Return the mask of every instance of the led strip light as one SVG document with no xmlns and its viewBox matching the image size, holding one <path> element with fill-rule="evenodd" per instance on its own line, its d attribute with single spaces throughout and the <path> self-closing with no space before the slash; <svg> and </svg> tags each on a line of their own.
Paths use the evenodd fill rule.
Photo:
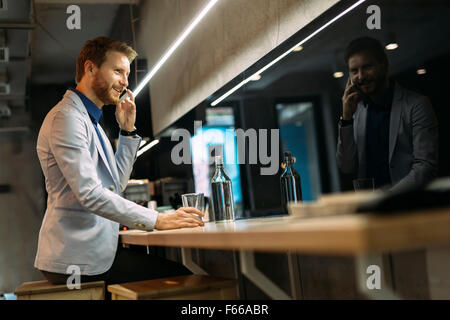
<svg viewBox="0 0 450 320">
<path fill-rule="evenodd" d="M 159 140 L 153 140 L 153 141 L 144 146 L 143 148 L 138 151 L 136 157 L 138 157 L 150 149 L 154 146 L 159 143 Z"/>
<path fill-rule="evenodd" d="M 305 38 L 290 49 L 281 55 L 261 69 L 256 72 L 246 79 L 241 82 L 226 93 L 211 103 L 211 106 L 215 106 L 221 102 L 233 93 L 246 84 L 254 77 L 262 73 L 272 66 L 285 57 L 295 49 L 300 46 L 301 46 L 317 34 L 339 19 L 349 12 L 356 8 L 361 4 L 367 0 L 360 0 L 329 21 L 321 27 Z"/>
<path fill-rule="evenodd" d="M 198 24 L 211 9 L 219 0 L 211 0 L 202 10 L 199 14 L 191 23 L 187 28 L 175 42 L 170 48 L 162 57 L 136 88 L 133 92 L 135 98 L 140 92 L 148 83 L 151 79 L 162 66 L 170 57 L 173 53 Z M 120 103 L 128 97 L 128 95 L 126 92 L 120 99 Z"/>
</svg>

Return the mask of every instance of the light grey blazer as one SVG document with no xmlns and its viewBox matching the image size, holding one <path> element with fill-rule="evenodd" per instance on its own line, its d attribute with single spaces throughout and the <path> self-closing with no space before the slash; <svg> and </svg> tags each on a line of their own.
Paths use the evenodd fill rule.
<svg viewBox="0 0 450 320">
<path fill-rule="evenodd" d="M 136 229 L 149 230 L 153 229 L 157 216 L 157 212 L 138 205 L 121 197 L 120 194 L 126 187 L 141 139 L 140 137 L 127 137 L 119 135 L 118 148 L 115 154 L 104 131 L 98 126 L 106 149 L 105 153 L 86 109 L 77 94 L 68 90 L 61 101 L 47 114 L 39 133 L 37 144 L 37 152 L 44 175 L 48 195 L 47 208 L 40 231 L 35 265 L 38 269 L 51 272 L 64 273 L 71 264 L 79 267 L 82 275 L 94 275 L 103 273 L 110 269 L 116 253 L 118 241 L 119 223 Z"/>
<path fill-rule="evenodd" d="M 390 117 L 389 138 L 389 168 L 393 191 L 416 184 L 424 184 L 435 178 L 438 172 L 438 122 L 432 107 L 431 103 L 427 97 L 406 89 L 396 83 L 395 86 Z M 363 102 L 359 102 L 354 117 L 353 125 L 343 127 L 339 126 L 339 131 L 336 156 L 338 165 L 343 173 L 357 173 L 359 178 L 366 178 L 366 131 L 367 107 Z"/>
</svg>

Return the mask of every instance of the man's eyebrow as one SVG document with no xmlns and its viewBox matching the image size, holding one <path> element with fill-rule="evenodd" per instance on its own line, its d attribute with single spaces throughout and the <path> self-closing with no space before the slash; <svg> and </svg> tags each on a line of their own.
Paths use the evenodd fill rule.
<svg viewBox="0 0 450 320">
<path fill-rule="evenodd" d="M 361 66 L 357 67 L 349 68 L 350 71 L 355 71 L 360 68 L 364 68 L 373 66 L 373 63 L 369 63 L 371 62 L 367 63 L 366 63 Z"/>
</svg>

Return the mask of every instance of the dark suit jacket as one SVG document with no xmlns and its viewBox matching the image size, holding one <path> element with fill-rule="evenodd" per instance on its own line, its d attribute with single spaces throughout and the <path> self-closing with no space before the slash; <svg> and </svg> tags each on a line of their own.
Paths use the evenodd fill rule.
<svg viewBox="0 0 450 320">
<path fill-rule="evenodd" d="M 393 190 L 417 184 L 424 184 L 435 178 L 438 171 L 438 122 L 429 99 L 424 96 L 404 88 L 396 83 L 394 93 L 390 118 L 389 139 L 389 167 Z M 353 125 L 343 127 L 339 126 L 339 132 L 336 157 L 339 168 L 345 173 L 356 173 L 360 179 L 366 177 L 366 132 L 367 106 L 360 102 L 354 115 L 354 121 Z"/>
</svg>

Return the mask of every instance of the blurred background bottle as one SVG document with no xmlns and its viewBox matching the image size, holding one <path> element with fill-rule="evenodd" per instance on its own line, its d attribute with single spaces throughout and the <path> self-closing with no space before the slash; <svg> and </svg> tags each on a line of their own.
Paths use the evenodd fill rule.
<svg viewBox="0 0 450 320">
<path fill-rule="evenodd" d="M 302 201 L 301 181 L 300 176 L 294 168 L 293 164 L 294 160 L 290 152 L 284 152 L 284 164 L 285 166 L 280 178 L 281 192 L 282 204 L 286 214 L 288 213 L 287 204 L 290 202 L 294 202 L 294 203 Z"/>
<path fill-rule="evenodd" d="M 212 200 L 214 215 L 214 221 L 218 222 L 221 221 L 234 221 L 235 218 L 234 213 L 234 204 L 231 180 L 229 178 L 226 174 L 223 167 L 223 160 L 222 156 L 215 156 L 215 165 L 216 167 L 214 175 L 211 181 L 212 196 Z"/>
</svg>

